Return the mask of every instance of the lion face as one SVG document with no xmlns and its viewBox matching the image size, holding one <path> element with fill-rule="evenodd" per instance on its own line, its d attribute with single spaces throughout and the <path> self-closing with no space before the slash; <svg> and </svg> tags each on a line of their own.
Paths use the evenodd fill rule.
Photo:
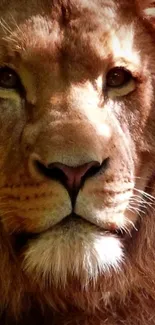
<svg viewBox="0 0 155 325">
<path fill-rule="evenodd" d="M 99 276 L 111 272 L 121 272 L 121 268 L 126 259 L 127 242 L 133 239 L 131 234 L 137 230 L 143 203 L 146 209 L 150 203 L 148 194 L 146 201 L 143 195 L 153 174 L 155 145 L 154 83 L 155 57 L 152 37 L 133 6 L 126 1 L 120 7 L 113 1 L 101 1 L 80 1 L 78 5 L 71 1 L 69 5 L 50 4 L 46 1 L 41 1 L 41 6 L 36 0 L 28 7 L 20 0 L 0 8 L 3 17 L 0 28 L 0 106 L 1 110 L 0 121 L 0 173 L 1 223 L 13 243 L 14 254 L 20 255 L 21 268 L 26 275 L 45 285 L 48 280 L 57 285 L 66 285 L 68 277 L 77 279 L 85 287 L 91 280 L 96 281 Z M 126 17 L 127 9 L 130 14 Z"/>
</svg>

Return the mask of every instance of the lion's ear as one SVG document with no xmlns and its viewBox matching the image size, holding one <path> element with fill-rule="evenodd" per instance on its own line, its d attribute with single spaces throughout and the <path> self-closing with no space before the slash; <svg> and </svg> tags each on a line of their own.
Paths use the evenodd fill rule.
<svg viewBox="0 0 155 325">
<path fill-rule="evenodd" d="M 155 1 L 153 0 L 138 0 L 137 3 L 138 1 L 138 6 L 142 16 L 146 19 L 150 21 L 150 23 L 152 23 L 155 27 Z"/>
</svg>

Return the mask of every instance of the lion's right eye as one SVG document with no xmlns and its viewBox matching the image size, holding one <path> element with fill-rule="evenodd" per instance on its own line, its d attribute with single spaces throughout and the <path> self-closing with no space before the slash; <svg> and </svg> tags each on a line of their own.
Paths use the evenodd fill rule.
<svg viewBox="0 0 155 325">
<path fill-rule="evenodd" d="M 110 88 L 117 88 L 125 86 L 129 81 L 133 79 L 133 78 L 130 72 L 124 68 L 122 67 L 116 67 L 112 69 L 108 72 L 106 79 L 106 86 Z"/>
<path fill-rule="evenodd" d="M 115 67 L 110 70 L 109 71 L 106 76 L 105 89 L 107 90 L 108 96 L 109 98 L 122 97 L 127 95 L 134 91 L 136 88 L 136 79 L 129 70 L 122 66 L 118 67 Z"/>
<path fill-rule="evenodd" d="M 0 70 L 0 88 L 9 89 L 15 89 L 19 88 L 20 84 L 20 80 L 18 76 L 15 71 L 8 67 L 1 67 Z"/>
</svg>

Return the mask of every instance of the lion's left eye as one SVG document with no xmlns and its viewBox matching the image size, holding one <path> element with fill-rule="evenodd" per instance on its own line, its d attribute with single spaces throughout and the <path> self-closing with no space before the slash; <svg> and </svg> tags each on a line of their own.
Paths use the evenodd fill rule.
<svg viewBox="0 0 155 325">
<path fill-rule="evenodd" d="M 15 89 L 19 88 L 20 82 L 20 80 L 18 76 L 15 71 L 10 68 L 6 67 L 2 67 L 1 69 L 0 67 L 0 86 L 1 88 L 10 89 Z"/>
<path fill-rule="evenodd" d="M 116 67 L 112 69 L 108 72 L 108 73 L 106 77 L 106 86 L 112 88 L 116 88 L 125 86 L 129 81 L 133 79 L 132 75 L 129 71 L 122 67 Z"/>
</svg>

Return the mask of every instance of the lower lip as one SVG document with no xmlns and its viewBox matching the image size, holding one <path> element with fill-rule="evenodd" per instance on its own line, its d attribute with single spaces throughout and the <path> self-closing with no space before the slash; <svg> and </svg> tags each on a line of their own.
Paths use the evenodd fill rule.
<svg viewBox="0 0 155 325">
<path fill-rule="evenodd" d="M 100 229 L 107 234 L 112 235 L 114 235 L 122 239 L 123 235 L 118 229 L 118 231 L 114 230 L 102 229 L 96 226 L 90 222 L 77 215 L 74 213 L 73 213 L 69 215 L 57 224 L 54 227 L 60 227 L 67 230 L 80 224 L 80 225 L 84 225 L 84 223 L 93 227 Z M 24 232 L 13 235 L 13 246 L 16 252 L 21 252 L 22 249 L 26 246 L 29 241 L 37 239 L 40 236 L 51 229 L 50 228 L 44 231 L 39 233 L 34 233 Z M 54 228 L 52 226 L 51 230 L 52 229 Z"/>
</svg>

